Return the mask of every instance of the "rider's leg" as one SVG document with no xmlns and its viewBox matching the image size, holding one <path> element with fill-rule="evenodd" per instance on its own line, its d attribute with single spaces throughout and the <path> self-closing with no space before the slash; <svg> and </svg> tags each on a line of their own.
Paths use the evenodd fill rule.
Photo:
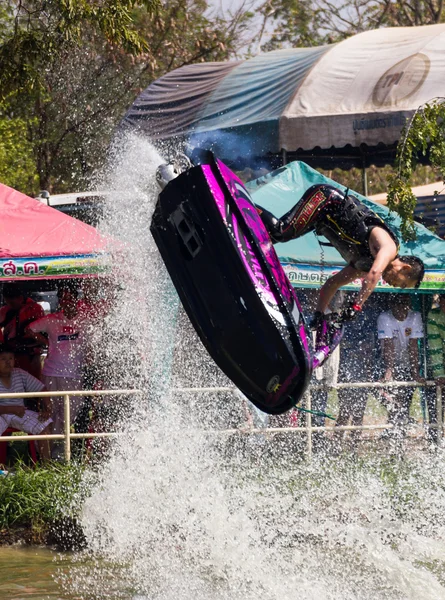
<svg viewBox="0 0 445 600">
<path fill-rule="evenodd" d="M 281 220 L 276 218 L 271 212 L 258 205 L 255 205 L 258 213 L 266 228 L 269 235 L 274 243 L 284 241 L 282 238 L 282 224 Z"/>
<path fill-rule="evenodd" d="M 338 191 L 331 186 L 318 184 L 313 186 L 307 190 L 298 203 L 289 211 L 279 219 L 278 219 L 270 212 L 257 205 L 257 209 L 268 232 L 274 242 L 285 242 L 299 237 L 314 229 L 317 219 L 322 211 L 327 208 L 330 203 L 337 200 L 337 194 L 332 193 Z"/>
</svg>

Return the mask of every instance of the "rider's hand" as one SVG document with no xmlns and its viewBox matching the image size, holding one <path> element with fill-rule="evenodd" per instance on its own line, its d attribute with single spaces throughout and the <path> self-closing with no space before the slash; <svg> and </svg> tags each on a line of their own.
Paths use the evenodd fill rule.
<svg viewBox="0 0 445 600">
<path fill-rule="evenodd" d="M 339 329 L 342 327 L 344 319 L 342 312 L 333 312 L 326 315 L 326 318 L 331 328 Z"/>
<path fill-rule="evenodd" d="M 324 316 L 324 314 L 320 311 L 316 311 L 313 316 L 310 322 L 309 321 L 309 326 L 311 330 L 316 330 L 318 326 L 322 320 Z"/>
<path fill-rule="evenodd" d="M 350 305 L 345 308 L 341 311 L 341 316 L 343 321 L 349 321 L 354 320 L 361 311 L 361 307 L 354 303 L 351 303 Z"/>
</svg>

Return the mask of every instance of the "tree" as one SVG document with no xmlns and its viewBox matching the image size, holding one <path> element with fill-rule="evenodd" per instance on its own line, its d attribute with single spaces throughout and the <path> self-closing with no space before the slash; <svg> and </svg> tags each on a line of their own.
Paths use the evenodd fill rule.
<svg viewBox="0 0 445 600">
<path fill-rule="evenodd" d="M 28 141 L 28 122 L 21 118 L 7 115 L 7 110 L 5 105 L 0 104 L 0 181 L 5 184 L 12 187 L 22 189 L 26 189 L 30 192 L 37 191 L 38 176 L 35 164 L 32 144 Z"/>
<path fill-rule="evenodd" d="M 319 28 L 318 21 L 320 12 L 312 0 L 269 0 L 262 6 L 263 22 L 261 29 L 259 44 L 264 52 L 286 47 L 308 47 L 320 45 L 333 41 L 326 38 L 326 33 Z M 260 42 L 263 36 L 267 37 L 267 32 L 272 28 L 272 33 L 265 43 Z"/>
<path fill-rule="evenodd" d="M 261 46 L 265 51 L 287 46 L 295 47 L 302 46 L 311 46 L 337 42 L 350 36 L 368 30 L 383 27 L 415 26 L 440 23 L 444 20 L 443 7 L 444 0 L 363 0 L 345 0 L 337 3 L 330 0 L 267 0 L 261 8 L 264 19 L 263 32 L 273 29 L 269 39 Z"/>
<path fill-rule="evenodd" d="M 0 51 L 0 99 L 17 90 L 31 92 L 43 85 L 44 69 L 58 59 L 59 54 L 64 52 L 68 46 L 72 48 L 81 44 L 85 30 L 90 29 L 102 35 L 104 39 L 132 54 L 138 54 L 147 49 L 145 39 L 133 28 L 132 10 L 136 4 L 135 0 L 108 0 L 104 2 L 93 0 L 2 0 L 2 10 L 7 16 L 7 26 L 4 30 Z M 151 15 L 159 4 L 158 0 L 141 0 L 141 3 Z"/>
<path fill-rule="evenodd" d="M 428 156 L 430 164 L 440 178 L 445 179 L 445 98 L 436 98 L 418 108 L 416 112 L 404 129 L 397 148 L 396 165 L 396 172 L 389 182 L 387 202 L 390 209 L 398 213 L 402 219 L 402 235 L 405 240 L 415 239 L 414 220 L 413 215 L 417 200 L 412 191 L 412 176 L 417 165 L 419 155 Z"/>
<path fill-rule="evenodd" d="M 30 169 L 28 178 L 19 177 L 18 182 L 34 180 L 35 169 L 39 172 L 40 186 L 44 188 L 49 179 L 44 170 L 49 164 L 46 114 L 43 108 L 51 102 L 52 90 L 48 75 L 59 68 L 62 58 L 82 47 L 85 31 L 101 37 L 105 44 L 113 44 L 131 54 L 138 54 L 146 49 L 146 41 L 132 25 L 131 11 L 135 3 L 131 0 L 108 0 L 104 3 L 85 0 L 7 0 L 0 3 L 0 117 L 6 130 L 22 137 L 21 151 L 27 153 L 31 142 L 35 157 L 35 167 Z M 1 173 L 10 172 L 17 167 L 16 162 L 17 158 L 11 150 L 12 138 L 10 145 L 4 147 L 5 162 Z M 143 0 L 144 9 L 152 15 L 158 0 Z M 30 165 L 29 158 L 22 165 Z"/>
<path fill-rule="evenodd" d="M 267 32 L 266 22 L 272 23 L 273 32 L 268 41 L 262 44 L 263 51 L 288 46 L 310 46 L 337 42 L 350 36 L 368 30 L 384 27 L 417 26 L 441 23 L 445 20 L 443 8 L 444 0 L 345 0 L 339 3 L 334 3 L 330 0 L 267 0 L 262 8 L 264 19 L 262 31 Z M 445 105 L 443 99 L 437 99 L 420 107 L 405 129 L 398 144 L 395 171 L 388 178 L 388 171 L 385 173 L 389 182 L 388 193 L 388 207 L 398 213 L 402 220 L 402 234 L 405 240 L 413 239 L 415 235 L 413 214 L 416 201 L 411 189 L 420 153 L 428 157 L 432 170 L 445 179 Z M 351 175 L 343 176 L 344 181 L 351 181 Z"/>
<path fill-rule="evenodd" d="M 60 191 L 83 187 L 105 155 L 111 134 L 127 108 L 143 88 L 167 71 L 194 62 L 209 60 L 225 60 L 236 48 L 241 35 L 247 30 L 248 14 L 240 10 L 230 22 L 218 17 L 211 19 L 207 16 L 208 6 L 204 0 L 174 0 L 158 6 L 155 12 L 148 11 L 144 5 L 134 7 L 130 15 L 133 46 L 123 42 L 123 36 L 112 39 L 95 21 L 85 20 L 81 31 L 76 31 L 54 51 L 50 48 L 43 52 L 47 64 L 40 70 L 41 56 L 32 63 L 33 56 L 27 53 L 24 65 L 32 64 L 32 77 L 15 78 L 11 72 L 8 79 L 11 87 L 26 89 L 25 100 L 15 105 L 15 110 L 25 117 L 31 114 L 37 118 L 30 127 L 29 137 L 34 147 L 41 188 Z M 130 27 L 126 19 L 123 26 Z"/>
</svg>

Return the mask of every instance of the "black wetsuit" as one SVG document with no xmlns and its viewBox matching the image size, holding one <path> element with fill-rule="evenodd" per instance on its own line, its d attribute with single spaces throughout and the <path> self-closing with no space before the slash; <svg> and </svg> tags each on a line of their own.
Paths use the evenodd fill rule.
<svg viewBox="0 0 445 600">
<path fill-rule="evenodd" d="M 369 245 L 369 235 L 374 227 L 379 227 L 383 229 L 391 236 L 398 250 L 399 244 L 397 237 L 380 217 L 353 196 L 345 196 L 342 192 L 332 186 L 319 184 L 309 188 L 297 204 L 289 211 L 279 219 L 261 207 L 257 206 L 258 211 L 271 237 L 274 242 L 285 242 L 315 230 L 316 234 L 326 237 L 331 245 L 335 247 L 347 263 L 359 271 L 368 272 L 371 268 L 374 261 Z"/>
</svg>

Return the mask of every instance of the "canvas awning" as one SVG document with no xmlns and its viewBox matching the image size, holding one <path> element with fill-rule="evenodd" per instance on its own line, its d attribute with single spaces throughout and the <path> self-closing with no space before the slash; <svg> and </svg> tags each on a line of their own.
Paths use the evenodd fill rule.
<svg viewBox="0 0 445 600">
<path fill-rule="evenodd" d="M 388 148 L 392 153 L 404 125 L 419 105 L 438 96 L 445 96 L 445 24 L 403 28 L 383 28 L 358 34 L 334 45 L 311 48 L 294 48 L 265 53 L 244 61 L 220 63 L 201 63 L 180 68 L 162 77 L 147 88 L 137 99 L 124 117 L 123 125 L 143 132 L 153 140 L 188 139 L 193 144 L 211 149 L 223 159 L 231 161 L 251 156 L 259 157 L 286 151 L 294 155 L 309 153 L 319 158 L 338 155 L 362 165 L 371 154 L 376 162 L 389 160 Z"/>
<path fill-rule="evenodd" d="M 0 184 L 0 280 L 18 280 L 44 278 L 77 277 L 98 274 L 108 269 L 107 251 L 111 242 L 101 235 L 96 229 L 62 213 L 5 185 Z"/>
<path fill-rule="evenodd" d="M 390 145 L 398 141 L 402 127 L 420 105 L 435 97 L 445 95 L 445 24 L 410 28 L 383 28 L 365 32 L 351 37 L 331 48 L 310 71 L 297 93 L 286 108 L 280 123 L 280 138 L 283 149 L 291 150 L 298 147 L 309 149 L 315 145 L 322 148 L 366 145 L 375 147 L 379 144 Z"/>
<path fill-rule="evenodd" d="M 302 48 L 277 51 L 259 55 L 246 61 L 218 63 L 200 63 L 183 67 L 169 73 L 157 80 L 141 93 L 124 117 L 124 124 L 141 131 L 153 140 L 164 140 L 176 137 L 188 138 L 193 145 L 212 146 L 215 153 L 225 159 L 243 152 L 258 154 L 279 152 L 281 147 L 279 139 L 279 120 L 295 91 L 313 65 L 330 48 L 326 46 L 318 48 Z"/>
<path fill-rule="evenodd" d="M 318 239 L 312 232 L 298 239 L 276 245 L 275 248 L 286 273 L 292 283 L 298 287 L 320 287 L 327 278 L 345 266 L 345 262 L 338 252 L 331 246 L 320 246 Z M 288 211 L 311 185 L 322 183 L 327 183 L 342 190 L 346 188 L 321 174 L 304 163 L 296 161 L 246 185 L 255 202 L 279 216 Z M 421 225 L 415 224 L 417 240 L 413 242 L 401 243 L 400 254 L 416 255 L 424 261 L 426 268 L 425 277 L 418 291 L 430 293 L 445 289 L 445 241 L 435 235 Z M 356 192 L 351 192 L 383 218 L 401 239 L 400 226 L 400 218 L 383 206 L 372 202 Z M 378 286 L 377 291 L 392 291 L 396 289 L 381 281 Z M 362 283 L 358 280 L 343 289 L 358 289 Z M 321 241 L 328 242 L 323 237 Z"/>
</svg>

